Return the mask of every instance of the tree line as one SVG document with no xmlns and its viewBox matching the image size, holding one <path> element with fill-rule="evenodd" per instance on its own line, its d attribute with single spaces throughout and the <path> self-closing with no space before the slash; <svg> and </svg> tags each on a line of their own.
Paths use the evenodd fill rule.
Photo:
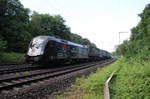
<svg viewBox="0 0 150 99">
<path fill-rule="evenodd" d="M 130 40 L 127 41 L 127 40 L 122 43 L 124 44 L 121 44 L 117 47 L 116 52 L 117 54 L 121 55 L 130 56 L 134 56 L 141 53 L 143 54 L 143 56 L 148 58 L 150 54 L 150 4 L 147 4 L 145 8 L 144 9 L 141 14 L 138 15 L 141 19 L 139 23 L 136 25 L 138 26 L 136 26 L 131 29 L 131 33 Z"/>
<path fill-rule="evenodd" d="M 58 37 L 63 39 L 78 43 L 86 45 L 89 45 L 96 46 L 95 44 L 90 42 L 88 39 L 84 38 L 77 34 L 73 33 L 71 33 L 70 29 L 66 24 L 65 26 L 65 21 L 62 16 L 58 15 L 42 14 L 40 14 L 36 12 L 32 12 L 30 9 L 26 8 L 21 4 L 19 0 L 0 0 L 0 52 L 4 51 L 9 52 L 19 52 L 23 53 L 26 52 L 28 45 L 31 39 L 36 36 L 41 35 L 46 35 Z"/>
</svg>

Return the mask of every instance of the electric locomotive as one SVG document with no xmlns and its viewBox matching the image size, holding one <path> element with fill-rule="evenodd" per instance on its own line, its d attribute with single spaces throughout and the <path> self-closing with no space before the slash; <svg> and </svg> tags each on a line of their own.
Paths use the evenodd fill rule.
<svg viewBox="0 0 150 99">
<path fill-rule="evenodd" d="M 33 38 L 29 45 L 29 48 L 27 53 L 26 60 L 27 62 L 31 62 L 36 63 L 34 62 L 43 63 L 55 63 L 59 62 L 74 61 L 87 60 L 88 58 L 88 47 L 85 45 L 83 45 L 75 43 L 58 38 L 50 36 L 38 36 L 34 38 Z"/>
<path fill-rule="evenodd" d="M 63 39 L 58 38 L 50 36 L 38 36 L 33 38 L 29 45 L 29 48 L 26 57 L 26 62 L 45 64 L 50 63 L 59 63 L 70 62 L 87 61 L 94 61 L 111 58 L 110 53 L 107 52 L 107 51 L 100 49 L 96 47 L 83 45 L 68 41 L 67 41 Z"/>
</svg>

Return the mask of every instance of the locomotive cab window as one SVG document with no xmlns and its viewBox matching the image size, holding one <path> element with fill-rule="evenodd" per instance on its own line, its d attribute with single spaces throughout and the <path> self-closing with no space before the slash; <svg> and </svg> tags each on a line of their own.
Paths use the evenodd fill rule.
<svg viewBox="0 0 150 99">
<path fill-rule="evenodd" d="M 40 38 L 36 38 L 35 40 L 34 38 L 30 44 L 30 48 L 33 48 L 34 47 L 38 49 L 44 42 L 44 39 Z"/>
</svg>

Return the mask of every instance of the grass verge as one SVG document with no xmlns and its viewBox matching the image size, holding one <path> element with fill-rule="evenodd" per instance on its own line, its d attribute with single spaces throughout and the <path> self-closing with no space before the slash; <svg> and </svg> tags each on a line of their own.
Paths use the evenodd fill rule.
<svg viewBox="0 0 150 99">
<path fill-rule="evenodd" d="M 76 79 L 76 82 L 68 90 L 61 95 L 57 96 L 57 99 L 103 99 L 103 90 L 105 81 L 106 81 L 113 71 L 120 70 L 114 75 L 117 75 L 115 79 L 110 83 L 110 87 L 111 97 L 113 99 L 150 99 L 150 79 L 149 75 L 150 69 L 150 62 L 148 61 L 141 61 L 134 59 L 128 60 L 124 58 L 123 58 L 121 59 L 120 59 L 116 62 L 106 67 L 100 68 L 95 72 L 97 73 L 93 73 L 87 77 L 83 77 Z"/>
<path fill-rule="evenodd" d="M 139 61 L 134 59 L 132 60 L 124 61 L 123 64 L 122 68 L 120 70 L 117 74 L 117 76 L 113 82 L 112 82 L 110 86 L 111 86 L 110 91 L 111 89 L 111 95 L 112 99 L 150 99 L 150 76 L 149 78 L 150 72 L 150 62 L 148 61 Z"/>
<path fill-rule="evenodd" d="M 24 61 L 24 54 L 12 52 L 10 53 L 0 53 L 0 61 L 1 63 L 8 62 L 20 62 Z"/>
<path fill-rule="evenodd" d="M 91 73 L 88 77 L 84 77 L 84 76 L 80 78 L 77 78 L 75 84 L 72 85 L 71 88 L 67 89 L 70 91 L 67 91 L 61 95 L 57 96 L 57 99 L 102 99 L 103 97 L 103 88 L 104 84 L 107 79 L 111 74 L 111 73 L 119 68 L 119 66 L 115 64 L 119 64 L 121 61 L 122 60 L 118 60 L 118 61 L 111 65 L 105 67 L 99 68 L 97 69 L 96 73 Z"/>
</svg>

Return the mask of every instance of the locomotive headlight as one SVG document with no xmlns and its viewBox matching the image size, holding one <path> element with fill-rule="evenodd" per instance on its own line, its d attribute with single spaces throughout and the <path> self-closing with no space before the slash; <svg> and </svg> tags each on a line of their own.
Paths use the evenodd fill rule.
<svg viewBox="0 0 150 99">
<path fill-rule="evenodd" d="M 32 53 L 35 53 L 37 51 L 34 49 L 33 48 Z"/>
</svg>

